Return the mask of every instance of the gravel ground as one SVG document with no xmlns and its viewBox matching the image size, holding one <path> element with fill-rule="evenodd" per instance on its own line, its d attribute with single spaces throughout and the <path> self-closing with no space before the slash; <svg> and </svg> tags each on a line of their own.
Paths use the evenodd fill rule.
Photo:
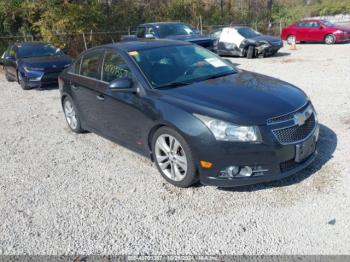
<svg viewBox="0 0 350 262">
<path fill-rule="evenodd" d="M 348 163 L 350 159 L 350 90 L 350 43 L 331 46 L 313 44 L 299 46 L 297 51 L 290 51 L 285 47 L 277 57 L 251 60 L 236 58 L 231 59 L 241 68 L 277 77 L 297 85 L 309 94 L 319 113 L 319 119 L 322 124 L 318 158 L 309 168 L 288 179 L 267 184 L 226 190 L 213 187 L 202 186 L 186 189 L 175 188 L 164 181 L 150 161 L 94 134 L 77 135 L 70 132 L 65 122 L 59 101 L 58 89 L 23 91 L 16 83 L 7 83 L 1 74 L 0 83 L 0 254 L 177 254 L 350 254 L 350 180 Z"/>
</svg>

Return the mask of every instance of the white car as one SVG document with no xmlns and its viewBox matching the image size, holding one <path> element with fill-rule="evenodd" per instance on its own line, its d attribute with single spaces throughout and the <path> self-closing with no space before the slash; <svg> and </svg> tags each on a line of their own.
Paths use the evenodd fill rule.
<svg viewBox="0 0 350 262">
<path fill-rule="evenodd" d="M 267 35 L 263 35 L 249 27 L 242 26 L 226 27 L 218 29 L 210 33 L 209 36 L 215 39 L 214 49 L 219 55 L 238 56 L 250 58 L 259 57 L 263 57 L 270 56 L 276 54 L 281 47 L 283 47 L 283 41 L 278 37 L 271 36 Z"/>
</svg>

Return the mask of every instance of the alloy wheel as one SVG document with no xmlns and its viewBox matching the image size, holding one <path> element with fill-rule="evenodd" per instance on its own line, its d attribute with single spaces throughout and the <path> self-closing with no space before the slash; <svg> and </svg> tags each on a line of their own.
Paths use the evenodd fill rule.
<svg viewBox="0 0 350 262">
<path fill-rule="evenodd" d="M 327 35 L 325 39 L 325 43 L 328 44 L 333 44 L 335 41 L 335 39 L 333 35 Z"/>
<path fill-rule="evenodd" d="M 188 169 L 187 157 L 183 148 L 179 141 L 174 137 L 167 134 L 163 134 L 157 138 L 155 145 L 155 156 L 157 163 L 159 167 L 166 176 L 170 179 L 174 181 L 182 181 L 186 176 Z"/>
<path fill-rule="evenodd" d="M 69 99 L 66 99 L 64 105 L 64 111 L 66 119 L 68 124 L 73 130 L 77 129 L 78 125 L 78 122 L 76 114 L 74 107 L 72 103 Z"/>
</svg>

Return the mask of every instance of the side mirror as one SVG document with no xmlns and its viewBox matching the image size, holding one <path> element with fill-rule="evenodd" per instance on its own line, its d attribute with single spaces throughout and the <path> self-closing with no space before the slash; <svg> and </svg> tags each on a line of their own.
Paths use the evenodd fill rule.
<svg viewBox="0 0 350 262">
<path fill-rule="evenodd" d="M 126 92 L 134 92 L 137 90 L 134 88 L 132 88 L 133 84 L 131 79 L 126 77 L 125 78 L 121 78 L 114 80 L 109 84 L 109 88 L 113 91 Z"/>
<path fill-rule="evenodd" d="M 320 24 L 319 29 L 323 29 L 325 28 L 321 25 Z"/>
<path fill-rule="evenodd" d="M 9 60 L 14 61 L 15 59 L 15 57 L 9 54 L 5 54 L 3 55 L 4 59 L 5 60 Z"/>
<path fill-rule="evenodd" d="M 145 38 L 148 39 L 153 39 L 156 37 L 152 34 L 145 34 Z"/>
</svg>

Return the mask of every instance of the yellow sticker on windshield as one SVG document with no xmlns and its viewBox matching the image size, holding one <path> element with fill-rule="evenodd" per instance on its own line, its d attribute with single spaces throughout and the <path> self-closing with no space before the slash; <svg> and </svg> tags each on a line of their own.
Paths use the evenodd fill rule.
<svg viewBox="0 0 350 262">
<path fill-rule="evenodd" d="M 131 56 L 135 56 L 138 55 L 138 52 L 136 51 L 131 51 L 127 53 Z"/>
</svg>

